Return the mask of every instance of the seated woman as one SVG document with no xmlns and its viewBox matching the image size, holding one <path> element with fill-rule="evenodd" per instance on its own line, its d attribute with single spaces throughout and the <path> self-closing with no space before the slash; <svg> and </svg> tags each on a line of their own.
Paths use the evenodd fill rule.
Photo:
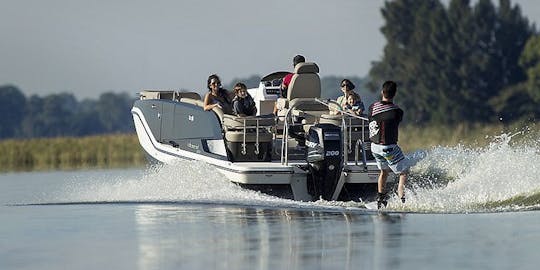
<svg viewBox="0 0 540 270">
<path fill-rule="evenodd" d="M 209 92 L 205 95 L 204 100 L 204 110 L 209 111 L 216 107 L 221 108 L 225 114 L 231 114 L 232 112 L 231 104 L 230 99 L 229 92 L 221 87 L 221 81 L 218 75 L 214 74 L 208 76 L 207 85 Z"/>
<path fill-rule="evenodd" d="M 247 116 L 255 116 L 257 112 L 256 104 L 252 98 L 247 91 L 247 88 L 245 84 L 239 82 L 235 84 L 234 88 L 235 96 L 232 102 L 233 112 L 238 116 L 244 117 Z"/>
<path fill-rule="evenodd" d="M 347 98 L 347 102 L 343 110 L 348 112 L 357 116 L 362 115 L 365 109 L 363 102 L 360 100 L 360 96 L 354 92 L 353 92 L 349 94 Z"/>
</svg>

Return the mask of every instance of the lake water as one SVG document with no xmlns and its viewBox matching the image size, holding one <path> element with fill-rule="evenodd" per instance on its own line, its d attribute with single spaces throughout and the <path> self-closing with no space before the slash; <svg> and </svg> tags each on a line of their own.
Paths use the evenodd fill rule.
<svg viewBox="0 0 540 270">
<path fill-rule="evenodd" d="M 538 142 L 526 145 L 512 145 L 504 140 L 481 149 L 439 147 L 409 155 L 416 162 L 407 192 L 408 202 L 403 205 L 393 198 L 386 212 L 365 210 L 362 203 L 312 202 L 289 201 L 242 189 L 224 180 L 220 174 L 205 164 L 187 162 L 155 169 L 134 169 L 0 174 L 0 269 L 476 269 L 538 269 L 540 236 L 540 155 Z"/>
</svg>

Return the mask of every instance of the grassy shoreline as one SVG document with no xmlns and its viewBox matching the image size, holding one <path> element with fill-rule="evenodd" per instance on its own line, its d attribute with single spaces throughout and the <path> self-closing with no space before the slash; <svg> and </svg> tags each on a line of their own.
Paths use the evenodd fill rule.
<svg viewBox="0 0 540 270">
<path fill-rule="evenodd" d="M 80 169 L 103 168 L 115 168 L 141 166 L 145 164 L 144 154 L 140 146 L 136 135 L 132 134 L 112 134 L 110 135 L 105 135 L 82 137 L 78 138 L 74 137 L 43 138 L 33 139 L 10 139 L 0 141 L 0 172 L 43 170 L 65 170 Z"/>
<path fill-rule="evenodd" d="M 142 149 L 135 134 L 112 134 L 84 137 L 70 137 L 27 139 L 16 139 L 0 140 L 0 172 L 91 169 L 135 167 L 144 166 L 146 163 Z M 400 139 L 399 143 L 405 152 L 410 152 L 421 149 L 429 149 L 436 146 L 454 146 L 460 144 L 476 147 L 480 147 L 490 144 L 495 136 L 505 133 L 514 134 L 526 130 L 525 134 L 515 137 L 511 142 L 516 143 L 525 140 L 536 139 L 540 138 L 540 125 L 533 124 L 527 125 L 514 124 L 510 126 L 496 125 L 476 125 L 436 126 L 425 127 L 405 126 L 400 129 Z"/>
</svg>

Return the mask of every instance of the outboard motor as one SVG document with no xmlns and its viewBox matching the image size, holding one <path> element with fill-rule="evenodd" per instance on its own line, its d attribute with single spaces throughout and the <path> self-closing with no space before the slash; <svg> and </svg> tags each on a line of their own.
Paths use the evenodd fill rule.
<svg viewBox="0 0 540 270">
<path fill-rule="evenodd" d="M 320 197 L 326 200 L 331 200 L 342 172 L 343 164 L 343 144 L 341 128 L 332 124 L 317 124 L 310 127 L 306 141 L 307 151 L 307 158 L 310 174 L 308 177 L 308 191 L 316 200 Z"/>
</svg>

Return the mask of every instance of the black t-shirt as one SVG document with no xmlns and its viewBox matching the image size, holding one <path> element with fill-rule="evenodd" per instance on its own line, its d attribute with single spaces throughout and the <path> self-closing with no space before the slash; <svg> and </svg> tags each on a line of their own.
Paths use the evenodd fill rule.
<svg viewBox="0 0 540 270">
<path fill-rule="evenodd" d="M 398 138 L 398 130 L 399 124 L 402 120 L 403 116 L 403 111 L 396 105 L 391 102 L 380 101 L 373 104 L 369 107 L 369 115 L 368 113 L 369 121 L 370 139 L 373 143 L 385 145 L 397 144 Z"/>
</svg>

